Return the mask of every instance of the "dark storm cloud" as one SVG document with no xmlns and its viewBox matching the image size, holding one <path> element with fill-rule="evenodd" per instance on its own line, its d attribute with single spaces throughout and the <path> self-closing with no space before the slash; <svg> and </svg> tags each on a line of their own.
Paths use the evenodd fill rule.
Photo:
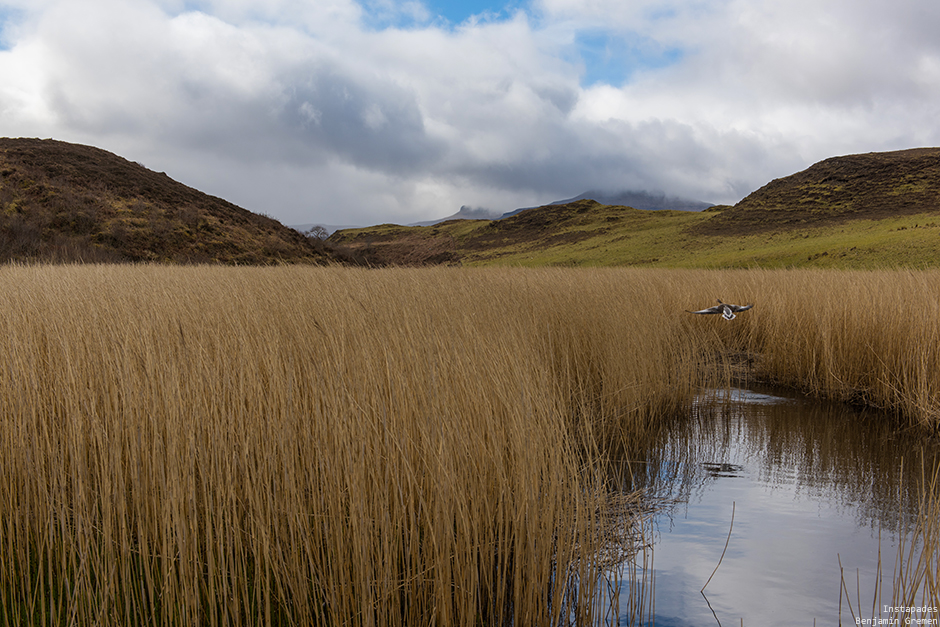
<svg viewBox="0 0 940 627">
<path fill-rule="evenodd" d="M 356 81 L 336 68 L 327 68 L 313 73 L 291 82 L 278 119 L 285 131 L 315 151 L 329 153 L 362 167 L 397 175 L 402 175 L 426 169 L 439 159 L 444 146 L 428 137 L 424 127 L 424 120 L 413 95 L 393 84 L 377 77 L 368 83 Z"/>
</svg>

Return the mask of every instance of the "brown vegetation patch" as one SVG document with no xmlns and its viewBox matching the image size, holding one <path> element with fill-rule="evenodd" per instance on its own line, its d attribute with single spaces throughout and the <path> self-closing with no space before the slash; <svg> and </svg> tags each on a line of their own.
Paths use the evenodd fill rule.
<svg viewBox="0 0 940 627">
<path fill-rule="evenodd" d="M 269 217 L 260 215 L 177 182 L 164 173 L 158 173 L 98 148 L 50 140 L 0 138 L 0 260 L 205 262 L 251 264 L 288 263 L 323 263 L 336 258 L 329 250 Z"/>
<path fill-rule="evenodd" d="M 841 223 L 856 219 L 876 219 L 930 212 L 940 212 L 940 148 L 921 148 L 893 152 L 873 153 L 835 157 L 820 162 L 801 172 L 772 181 L 730 208 L 724 209 L 713 219 L 696 225 L 691 229 L 696 233 L 712 235 L 728 235 L 747 234 L 771 230 L 821 226 Z"/>
<path fill-rule="evenodd" d="M 402 227 L 395 229 L 393 233 L 376 233 L 368 232 L 347 237 L 340 236 L 332 243 L 359 257 L 368 265 L 377 266 L 399 265 L 403 266 L 448 265 L 459 264 L 459 256 L 454 238 L 449 234 L 440 232 L 435 229 L 427 231 L 425 227 L 414 227 L 414 231 Z"/>
<path fill-rule="evenodd" d="M 605 206 L 591 200 L 580 200 L 566 205 L 550 205 L 526 210 L 507 218 L 490 222 L 486 227 L 478 229 L 462 241 L 462 247 L 472 251 L 526 244 L 549 246 L 577 242 L 597 235 L 599 230 L 565 230 L 594 223 L 598 221 L 597 211 Z"/>
</svg>

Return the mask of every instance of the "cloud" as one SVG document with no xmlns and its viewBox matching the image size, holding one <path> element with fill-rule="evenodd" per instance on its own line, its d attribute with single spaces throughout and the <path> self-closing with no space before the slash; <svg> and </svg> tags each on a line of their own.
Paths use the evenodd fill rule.
<svg viewBox="0 0 940 627">
<path fill-rule="evenodd" d="M 423 117 L 412 93 L 379 76 L 372 77 L 371 81 L 359 80 L 339 66 L 316 65 L 289 79 L 276 119 L 278 125 L 293 136 L 300 147 L 358 165 L 367 169 L 402 175 L 418 175 L 434 165 L 444 147 L 425 132 Z"/>
<path fill-rule="evenodd" d="M 940 4 L 917 0 L 888 4 L 875 0 L 729 0 L 699 1 L 539 0 L 507 10 L 498 4 L 463 21 L 442 19 L 426 2 L 389 0 L 201 0 L 21 0 L 0 3 L 0 134 L 57 138 L 94 144 L 167 172 L 178 180 L 290 223 L 409 222 L 446 216 L 464 204 L 502 211 L 576 195 L 588 189 L 636 188 L 732 203 L 770 180 L 834 154 L 940 144 L 940 39 Z"/>
</svg>

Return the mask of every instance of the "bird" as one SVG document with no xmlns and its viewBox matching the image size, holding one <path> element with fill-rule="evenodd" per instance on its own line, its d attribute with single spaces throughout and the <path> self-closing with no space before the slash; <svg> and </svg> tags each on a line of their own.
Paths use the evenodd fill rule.
<svg viewBox="0 0 940 627">
<path fill-rule="evenodd" d="M 717 299 L 718 305 L 705 309 L 697 311 L 692 311 L 686 310 L 687 312 L 695 314 L 722 314 L 722 317 L 726 320 L 731 320 L 735 318 L 737 313 L 751 309 L 753 304 L 742 306 L 724 303 L 719 299 Z"/>
</svg>

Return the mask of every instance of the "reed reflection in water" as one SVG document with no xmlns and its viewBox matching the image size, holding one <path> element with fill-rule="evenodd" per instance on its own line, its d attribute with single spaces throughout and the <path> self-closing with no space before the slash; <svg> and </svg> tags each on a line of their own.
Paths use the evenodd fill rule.
<svg viewBox="0 0 940 627">
<path fill-rule="evenodd" d="M 655 624 L 661 626 L 718 625 L 762 625 L 837 624 L 841 607 L 843 624 L 853 624 L 846 599 L 840 599 L 842 580 L 840 561 L 851 587 L 853 607 L 857 609 L 856 586 L 863 601 L 862 614 L 871 616 L 876 586 L 881 586 L 883 601 L 890 602 L 899 534 L 910 530 L 917 517 L 917 504 L 922 493 L 922 461 L 931 469 L 940 457 L 936 448 L 925 448 L 923 440 L 897 433 L 886 416 L 840 404 L 822 402 L 772 390 L 755 388 L 714 391 L 699 398 L 691 417 L 665 429 L 640 462 L 623 467 L 624 485 L 644 489 L 665 504 L 655 523 L 654 546 Z M 719 561 L 728 535 L 733 505 L 736 510 L 731 538 L 721 565 L 702 596 L 700 591 Z"/>
</svg>

